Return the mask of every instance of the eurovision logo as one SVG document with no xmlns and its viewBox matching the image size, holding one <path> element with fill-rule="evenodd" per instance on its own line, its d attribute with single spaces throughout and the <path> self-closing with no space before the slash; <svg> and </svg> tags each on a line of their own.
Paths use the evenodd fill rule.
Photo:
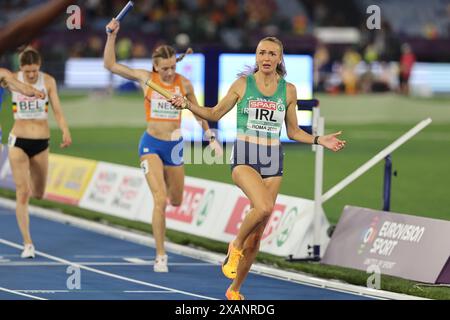
<svg viewBox="0 0 450 320">
<path fill-rule="evenodd" d="M 368 246 L 372 243 L 376 236 L 378 229 L 377 225 L 378 225 L 379 218 L 380 217 L 376 216 L 372 219 L 372 221 L 369 227 L 362 232 L 361 237 L 361 242 L 362 242 L 358 250 L 358 255 L 362 254 L 367 246 Z"/>
<path fill-rule="evenodd" d="M 386 257 L 391 256 L 397 246 L 402 242 L 414 244 L 419 244 L 425 232 L 425 227 L 386 220 L 381 225 L 379 216 L 375 216 L 372 220 L 370 226 L 361 233 L 361 244 L 358 250 L 358 254 L 361 255 L 368 247 L 370 254 L 382 256 Z"/>
</svg>

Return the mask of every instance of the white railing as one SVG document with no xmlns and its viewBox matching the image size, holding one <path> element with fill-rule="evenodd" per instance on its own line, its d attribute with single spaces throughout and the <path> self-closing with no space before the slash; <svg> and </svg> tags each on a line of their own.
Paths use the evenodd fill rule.
<svg viewBox="0 0 450 320">
<path fill-rule="evenodd" d="M 417 134 L 432 122 L 431 117 L 423 120 L 410 130 L 404 134 L 365 163 L 325 193 L 322 196 L 323 176 L 323 147 L 319 146 L 316 146 L 312 149 L 316 151 L 315 162 L 315 174 L 314 197 L 315 204 L 314 207 L 314 231 L 313 258 L 320 259 L 321 220 L 321 211 L 323 211 L 323 203 L 328 200 L 346 187 L 355 180 L 362 175 L 379 162 Z M 313 125 L 314 135 L 324 135 L 324 118 L 320 116 L 319 108 L 313 108 Z"/>
</svg>

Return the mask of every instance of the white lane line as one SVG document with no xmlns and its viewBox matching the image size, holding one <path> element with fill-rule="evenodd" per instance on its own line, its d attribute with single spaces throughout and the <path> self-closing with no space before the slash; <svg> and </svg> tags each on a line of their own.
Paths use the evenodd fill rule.
<svg viewBox="0 0 450 320">
<path fill-rule="evenodd" d="M 122 291 L 125 293 L 164 293 L 162 294 L 173 293 L 171 292 L 165 291 L 161 291 L 153 290 L 155 291 L 148 290 L 150 291 L 140 290 L 131 290 L 127 291 Z"/>
<path fill-rule="evenodd" d="M 153 262 L 148 261 L 138 258 L 131 258 L 131 257 L 129 258 L 125 257 L 122 259 L 130 263 L 135 264 L 142 264 L 155 263 Z"/>
<path fill-rule="evenodd" d="M 0 286 L 0 291 L 3 291 L 9 293 L 26 297 L 31 298 L 37 300 L 47 300 L 47 299 L 31 295 L 30 295 L 16 291 L 8 289 L 1 287 Z"/>
<path fill-rule="evenodd" d="M 150 266 L 154 265 L 154 261 L 149 261 L 141 263 L 121 262 L 73 262 L 73 264 L 87 266 Z M 56 262 L 36 262 L 32 261 L 28 262 L 24 262 L 16 261 L 18 262 L 8 261 L 4 262 L 0 260 L 0 267 L 8 267 L 15 266 L 19 267 L 22 266 L 26 267 L 39 266 L 63 266 L 67 265 L 66 263 Z M 168 266 L 197 266 L 218 267 L 210 263 L 202 262 L 196 263 L 169 263 Z"/>
<path fill-rule="evenodd" d="M 69 290 L 15 290 L 15 291 L 23 293 L 27 293 L 36 294 L 40 293 L 45 294 L 62 293 L 67 293 L 72 292 Z"/>
<path fill-rule="evenodd" d="M 184 291 L 162 286 L 138 280 L 130 278 L 107 272 L 86 266 L 74 263 L 67 260 L 56 257 L 39 251 L 35 251 L 36 255 L 41 256 L 50 260 L 56 261 L 69 266 L 72 266 L 106 276 L 117 279 L 155 288 L 162 289 L 190 296 L 211 300 L 217 300 L 217 299 L 210 297 L 196 294 Z M 0 243 L 12 247 L 22 250 L 23 246 L 9 241 L 4 239 L 0 238 Z"/>
<path fill-rule="evenodd" d="M 125 257 L 122 255 L 123 256 L 119 255 L 74 255 L 74 258 L 82 258 L 101 259 L 122 259 Z M 133 258 L 148 259 L 155 259 L 155 256 L 136 256 Z"/>
<path fill-rule="evenodd" d="M 46 294 L 67 293 L 106 293 L 104 292 L 112 293 L 110 292 L 119 293 L 158 293 L 169 294 L 173 294 L 176 292 L 173 292 L 165 290 L 164 291 L 160 290 L 121 290 L 109 291 L 87 290 L 59 290 L 45 289 L 42 289 L 38 290 L 10 290 L 17 293 L 32 294 L 39 294 L 37 293 Z"/>
</svg>

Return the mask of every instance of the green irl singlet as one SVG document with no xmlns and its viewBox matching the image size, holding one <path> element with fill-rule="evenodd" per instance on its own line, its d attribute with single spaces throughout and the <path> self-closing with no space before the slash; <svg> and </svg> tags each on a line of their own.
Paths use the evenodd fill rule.
<svg viewBox="0 0 450 320">
<path fill-rule="evenodd" d="M 246 77 L 246 89 L 245 94 L 241 101 L 237 104 L 237 133 L 242 134 L 256 136 L 263 136 L 267 138 L 279 138 L 284 120 L 287 107 L 286 90 L 286 82 L 282 77 L 279 81 L 276 92 L 270 97 L 265 96 L 258 90 L 255 79 L 253 74 Z"/>
</svg>

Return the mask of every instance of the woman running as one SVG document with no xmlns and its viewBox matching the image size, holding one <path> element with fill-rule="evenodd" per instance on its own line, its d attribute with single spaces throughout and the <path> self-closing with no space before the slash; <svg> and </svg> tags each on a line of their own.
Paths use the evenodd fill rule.
<svg viewBox="0 0 450 320">
<path fill-rule="evenodd" d="M 15 79 L 14 75 L 8 70 L 0 67 L 0 113 L 2 109 L 2 104 L 4 89 L 8 89 L 12 91 L 16 91 L 21 93 L 24 95 L 31 97 L 36 97 L 40 99 L 45 98 L 45 93 L 38 90 Z M 0 153 L 2 150 L 2 128 L 0 123 Z"/>
<path fill-rule="evenodd" d="M 61 148 L 68 147 L 72 142 L 70 133 L 62 111 L 58 95 L 56 81 L 52 76 L 40 71 L 41 63 L 41 58 L 38 52 L 33 49 L 27 49 L 19 56 L 20 71 L 15 74 L 17 80 L 21 81 L 44 93 L 46 97 L 29 97 L 17 92 L 13 92 L 12 97 L 14 120 L 14 124 L 8 139 L 9 151 L 9 159 L 16 187 L 16 213 L 18 224 L 24 241 L 24 249 L 21 255 L 22 258 L 34 258 L 35 250 L 30 233 L 28 207 L 30 196 L 42 200 L 45 190 L 48 168 L 49 145 L 50 133 L 48 122 L 48 105 L 50 101 L 55 118 L 62 132 L 62 139 Z"/>
<path fill-rule="evenodd" d="M 120 27 L 119 22 L 114 19 L 106 26 L 113 32 L 107 34 L 104 56 L 104 65 L 108 70 L 125 78 L 138 81 L 144 93 L 147 127 L 139 142 L 139 155 L 142 168 L 153 197 L 152 228 L 156 246 L 156 256 L 154 266 L 154 272 L 168 272 L 168 261 L 164 246 L 165 230 L 166 232 L 165 213 L 168 198 L 172 206 L 181 206 L 184 186 L 183 141 L 180 130 L 181 116 L 181 111 L 174 108 L 165 98 L 145 85 L 149 79 L 172 92 L 181 95 L 193 103 L 197 103 L 192 84 L 189 80 L 176 72 L 176 63 L 185 57 L 185 53 L 177 59 L 175 50 L 171 46 L 163 45 L 155 49 L 152 55 L 153 68 L 152 72 L 140 69 L 132 69 L 116 62 L 115 51 L 115 41 Z M 222 155 L 222 150 L 209 127 L 207 121 L 197 118 L 208 137 L 211 147 L 217 155 Z"/>
<path fill-rule="evenodd" d="M 202 107 L 179 96 L 175 96 L 168 101 L 178 108 L 187 108 L 202 118 L 212 121 L 217 121 L 233 108 L 237 103 L 237 139 L 233 148 L 231 163 L 233 181 L 246 195 L 251 203 L 251 208 L 242 223 L 236 238 L 230 243 L 227 256 L 222 266 L 222 270 L 225 276 L 234 280 L 226 292 L 227 300 L 243 300 L 244 296 L 240 292 L 241 286 L 247 275 L 258 252 L 262 235 L 274 207 L 281 183 L 283 172 L 283 151 L 280 142 L 280 132 L 284 121 L 289 138 L 298 142 L 321 145 L 333 151 L 340 151 L 347 143 L 337 138 L 342 132 L 321 136 L 312 136 L 299 128 L 296 115 L 297 103 L 297 95 L 295 86 L 284 79 L 286 72 L 283 57 L 283 45 L 276 37 L 267 37 L 260 41 L 256 50 L 256 65 L 250 74 L 241 76 L 233 83 L 225 97 L 213 108 Z"/>
</svg>

